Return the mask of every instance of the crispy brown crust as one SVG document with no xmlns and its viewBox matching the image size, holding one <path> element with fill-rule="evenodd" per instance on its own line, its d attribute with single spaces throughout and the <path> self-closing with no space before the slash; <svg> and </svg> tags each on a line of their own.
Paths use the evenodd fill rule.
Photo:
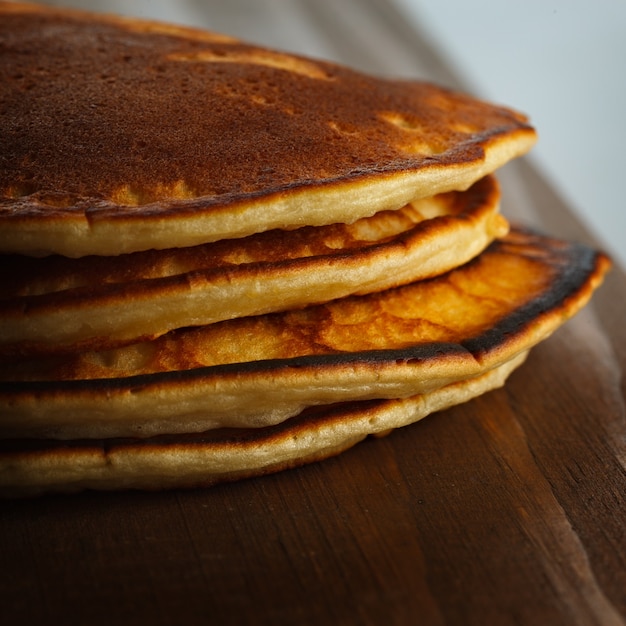
<svg viewBox="0 0 626 626">
<path fill-rule="evenodd" d="M 102 224 L 117 224 L 117 228 L 166 228 L 169 221 L 209 214 L 229 220 L 237 208 L 257 205 L 259 229 L 264 229 L 268 202 L 277 206 L 296 194 L 304 205 L 313 190 L 319 203 L 328 190 L 366 189 L 375 179 L 386 186 L 391 178 L 423 171 L 428 182 L 422 196 L 454 188 L 456 171 L 471 165 L 479 172 L 491 147 L 503 152 L 495 166 L 530 148 L 536 137 L 525 115 L 429 84 L 375 78 L 332 64 L 268 50 L 215 36 L 189 36 L 188 30 L 141 28 L 131 20 L 102 19 L 95 15 L 44 9 L 23 12 L 3 3 L 0 7 L 4 51 L 0 63 L 0 100 L 3 110 L 3 157 L 0 167 L 0 220 L 4 227 L 22 234 L 21 247 L 46 224 L 49 229 L 74 232 L 75 238 L 91 237 Z M 298 216 L 282 216 L 295 225 L 308 224 L 305 205 Z M 9 236 L 1 242 L 5 249 L 12 244 Z M 129 245 L 123 237 L 115 245 Z M 206 240 L 218 238 L 207 231 Z"/>
<path fill-rule="evenodd" d="M 183 179 L 195 197 L 205 197 L 201 205 L 225 205 L 247 195 L 277 193 L 297 186 L 364 176 L 387 171 L 472 160 L 481 152 L 479 145 L 493 136 L 525 128 L 525 117 L 431 85 L 402 83 L 363 76 L 345 68 L 316 61 L 323 79 L 267 67 L 257 76 L 258 64 L 177 61 L 207 54 L 205 42 L 165 36 L 151 37 L 92 19 L 66 18 L 63 14 L 43 12 L 26 20 L 17 15 L 3 16 L 5 45 L 9 50 L 1 79 L 9 87 L 4 152 L 7 162 L 25 164 L 19 171 L 3 169 L 1 186 L 5 195 L 21 187 L 33 194 L 67 194 L 69 202 L 41 203 L 43 212 L 71 212 L 88 202 L 90 216 L 105 212 L 107 202 L 116 214 L 145 215 L 112 200 L 123 186 L 144 191 L 138 205 L 152 205 L 157 213 L 178 210 L 167 205 L 168 190 Z M 407 155 L 400 147 L 406 140 L 406 129 L 380 118 L 386 109 L 420 124 L 419 141 L 443 151 L 436 157 L 421 153 Z M 236 42 L 211 44 L 211 56 L 242 58 L 265 54 L 257 48 Z M 277 101 L 271 106 L 260 107 L 253 98 L 261 83 Z M 39 119 L 47 120 L 33 133 L 26 133 L 21 124 Z M 113 90 L 104 73 L 106 67 L 116 83 Z M 329 128 L 330 123 L 347 128 L 342 134 Z M 471 133 L 454 129 L 452 125 L 476 128 Z M 70 82 L 62 78 L 70 70 L 75 78 Z M 284 113 L 288 106 L 298 110 L 297 114 Z M 37 72 L 48 80 L 34 80 Z M 222 92 L 232 93 L 233 103 Z M 209 124 L 205 112 L 212 112 Z M 357 97 L 367 91 L 368 98 Z"/>
</svg>

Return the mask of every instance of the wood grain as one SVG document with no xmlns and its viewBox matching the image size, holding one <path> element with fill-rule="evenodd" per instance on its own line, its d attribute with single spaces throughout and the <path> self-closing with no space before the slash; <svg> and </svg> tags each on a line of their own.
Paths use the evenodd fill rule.
<svg viewBox="0 0 626 626">
<path fill-rule="evenodd" d="M 337 458 L 289 472 L 205 490 L 162 493 L 87 494 L 0 503 L 0 624 L 17 624 L 442 624 L 617 625 L 626 623 L 626 275 L 615 267 L 589 307 L 534 350 L 506 387 L 379 439 L 368 440 Z M 553 234 L 594 243 L 594 238 L 526 159 L 503 171 L 504 212 Z M 293 2 L 306 18 L 297 27 L 336 43 L 345 56 L 357 55 L 364 41 L 393 41 L 407 55 L 418 52 L 433 77 L 455 80 L 432 51 L 389 11 L 377 23 L 376 32 L 340 38 L 346 23 L 332 18 L 335 2 Z M 369 0 L 359 5 L 367 15 L 381 16 L 384 5 Z M 378 48 L 379 69 L 393 64 L 393 56 Z"/>
</svg>

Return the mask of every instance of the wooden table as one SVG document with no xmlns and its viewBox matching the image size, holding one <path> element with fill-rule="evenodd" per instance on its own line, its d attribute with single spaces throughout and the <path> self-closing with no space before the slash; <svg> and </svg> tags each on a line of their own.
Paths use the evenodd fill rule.
<svg viewBox="0 0 626 626">
<path fill-rule="evenodd" d="M 625 407 L 626 335 L 626 275 L 616 267 L 588 308 L 532 352 L 526 364 L 512 376 L 506 387 L 378 440 L 369 440 L 335 459 L 276 475 L 203 490 L 154 493 L 88 494 L 0 503 L 0 624 L 290 624 L 455 624 L 601 625 L 626 624 L 626 420 Z M 241 0 L 213 12 L 205 3 L 180 3 L 212 27 L 293 49 L 304 43 L 327 46 L 327 55 L 376 72 L 408 71 L 449 84 L 462 84 L 425 44 L 384 2 L 252 2 L 256 14 L 241 22 Z M 554 234 L 591 243 L 591 237 L 530 163 L 522 160 L 503 169 L 504 213 Z M 288 5 L 293 25 L 288 27 L 271 12 Z M 348 17 L 358 4 L 358 19 Z"/>
</svg>

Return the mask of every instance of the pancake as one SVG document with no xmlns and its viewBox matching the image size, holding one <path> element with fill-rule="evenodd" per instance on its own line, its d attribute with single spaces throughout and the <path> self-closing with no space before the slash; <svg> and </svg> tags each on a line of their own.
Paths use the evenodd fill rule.
<svg viewBox="0 0 626 626">
<path fill-rule="evenodd" d="M 221 429 L 190 435 L 164 436 L 141 439 L 82 440 L 67 442 L 48 440 L 0 440 L 0 497 L 34 496 L 46 493 L 65 493 L 91 489 L 105 490 L 134 489 L 149 490 L 200 487 L 267 474 L 322 460 L 346 450 L 370 435 L 381 436 L 392 430 L 415 422 L 435 412 L 463 402 L 504 384 L 506 377 L 523 362 L 526 354 L 522 353 L 512 360 L 476 378 L 451 384 L 429 393 L 400 400 L 373 400 L 310 408 L 298 415 L 277 425 L 259 429 Z"/>
<path fill-rule="evenodd" d="M 193 487 L 268 473 L 335 455 L 370 435 L 379 436 L 501 385 L 532 349 L 585 305 L 611 265 L 608 257 L 587 247 L 510 226 L 499 213 L 499 189 L 492 172 L 530 149 L 537 137 L 525 114 L 428 83 L 375 77 L 336 64 L 263 48 L 221 34 L 144 20 L 0 1 L 0 99 L 4 148 L 0 162 L 0 495 L 18 495 L 96 489 Z"/>
<path fill-rule="evenodd" d="M 384 210 L 396 210 L 418 199 L 467 187 L 512 159 L 530 150 L 537 136 L 523 114 L 427 83 L 371 77 L 336 64 L 263 48 L 217 34 L 146 21 L 2 1 L 0 5 L 0 36 L 4 45 L 0 61 L 0 103 L 2 107 L 3 157 L 0 161 L 0 252 L 7 254 L 83 256 L 124 254 L 144 250 L 194 246 L 271 230 L 354 222 Z"/>
<path fill-rule="evenodd" d="M 318 227 L 305 227 L 292 231 L 275 230 L 243 238 L 186 248 L 141 252 L 111 257 L 92 256 L 75 259 L 59 256 L 36 258 L 17 255 L 0 255 L 0 353 L 6 357 L 111 347 L 143 339 L 154 338 L 176 328 L 209 324 L 223 320 L 283 310 L 357 294 L 373 292 L 441 274 L 472 259 L 494 239 L 507 233 L 508 224 L 498 211 L 500 193 L 495 179 L 489 175 L 464 192 L 450 192 L 416 202 L 396 211 L 381 212 L 350 225 L 340 224 Z"/>
<path fill-rule="evenodd" d="M 514 228 L 504 239 L 495 241 L 479 257 L 445 275 L 374 294 L 355 296 L 298 310 L 227 321 L 197 328 L 175 330 L 155 340 L 109 351 L 80 353 L 64 357 L 11 364 L 0 373 L 0 435 L 5 438 L 43 437 L 64 439 L 153 435 L 192 432 L 228 427 L 267 427 L 292 417 L 309 406 L 359 400 L 400 398 L 425 393 L 478 376 L 514 358 L 548 336 L 586 303 L 609 267 L 609 258 L 584 246 Z"/>
</svg>

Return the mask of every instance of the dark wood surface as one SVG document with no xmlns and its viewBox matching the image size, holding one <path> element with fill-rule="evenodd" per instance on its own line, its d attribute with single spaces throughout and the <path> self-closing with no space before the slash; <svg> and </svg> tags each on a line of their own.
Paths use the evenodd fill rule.
<svg viewBox="0 0 626 626">
<path fill-rule="evenodd" d="M 537 348 L 504 388 L 376 440 L 369 440 L 334 459 L 277 475 L 201 490 L 154 493 L 104 493 L 0 502 L 0 624 L 405 624 L 454 624 L 603 625 L 626 624 L 626 275 L 615 267 L 589 307 Z M 505 214 L 555 235 L 594 243 L 592 236 L 527 160 L 507 166 L 502 173 Z M 382 53 L 361 56 L 359 47 L 370 49 L 372 37 L 358 38 L 339 17 L 330 22 L 321 9 L 336 6 L 334 2 L 299 3 L 307 26 L 348 62 L 379 58 L 374 71 L 389 69 L 394 59 Z M 376 36 L 424 63 L 431 77 L 449 82 L 458 80 L 393 12 L 380 12 L 380 4 L 363 0 L 358 6 L 379 17 Z M 224 31 L 229 25 L 230 14 L 221 18 Z"/>
</svg>

